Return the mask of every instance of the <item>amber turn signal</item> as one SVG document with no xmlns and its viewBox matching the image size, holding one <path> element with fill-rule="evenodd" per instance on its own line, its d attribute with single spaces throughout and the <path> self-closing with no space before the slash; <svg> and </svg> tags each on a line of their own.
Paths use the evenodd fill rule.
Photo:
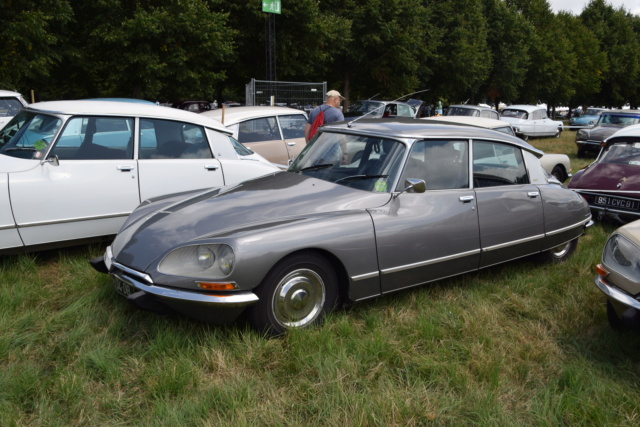
<svg viewBox="0 0 640 427">
<path fill-rule="evenodd" d="M 218 283 L 202 282 L 198 282 L 198 284 L 201 288 L 206 290 L 221 291 L 227 291 L 236 289 L 236 287 L 234 283 Z"/>
<path fill-rule="evenodd" d="M 602 277 L 604 277 L 608 276 L 609 272 L 606 270 L 604 268 L 601 264 L 598 264 L 595 269 L 596 273 Z"/>
</svg>

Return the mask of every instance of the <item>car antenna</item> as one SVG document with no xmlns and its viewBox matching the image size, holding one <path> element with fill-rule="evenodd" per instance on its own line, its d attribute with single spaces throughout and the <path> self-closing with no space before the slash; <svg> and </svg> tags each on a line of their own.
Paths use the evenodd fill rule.
<svg viewBox="0 0 640 427">
<path fill-rule="evenodd" d="M 351 121 L 347 123 L 347 127 L 351 128 L 353 124 L 354 123 L 359 120 L 363 118 L 376 111 L 385 106 L 386 105 L 383 105 L 372 110 L 363 115 L 358 117 Z M 424 92 L 428 91 L 431 89 L 427 89 L 418 91 L 403 95 L 389 102 L 394 102 L 399 100 L 405 97 Z"/>
<path fill-rule="evenodd" d="M 372 96 L 369 98 L 367 99 L 370 100 L 379 95 L 381 93 L 376 93 L 376 94 Z"/>
</svg>

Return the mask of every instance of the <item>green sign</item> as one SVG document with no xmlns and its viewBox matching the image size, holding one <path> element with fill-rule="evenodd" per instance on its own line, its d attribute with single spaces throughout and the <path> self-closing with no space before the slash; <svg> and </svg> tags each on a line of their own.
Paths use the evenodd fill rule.
<svg viewBox="0 0 640 427">
<path fill-rule="evenodd" d="M 268 13 L 282 14 L 281 13 L 281 0 L 262 0 L 262 11 Z"/>
</svg>

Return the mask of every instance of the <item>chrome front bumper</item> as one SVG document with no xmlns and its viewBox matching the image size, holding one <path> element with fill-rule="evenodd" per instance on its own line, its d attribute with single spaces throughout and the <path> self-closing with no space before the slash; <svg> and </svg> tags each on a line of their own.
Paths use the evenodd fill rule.
<svg viewBox="0 0 640 427">
<path fill-rule="evenodd" d="M 595 276 L 594 281 L 596 285 L 612 302 L 616 302 L 628 307 L 630 307 L 640 311 L 640 302 L 631 296 L 623 292 L 612 286 L 603 280 L 601 276 L 597 275 L 599 276 Z"/>
<path fill-rule="evenodd" d="M 215 293 L 206 293 L 181 290 L 160 286 L 154 283 L 149 275 L 137 271 L 123 265 L 113 260 L 111 247 L 108 247 L 104 256 L 104 264 L 111 275 L 119 280 L 128 284 L 139 291 L 142 291 L 158 298 L 163 302 L 169 305 L 173 302 L 183 305 L 183 303 L 191 303 L 213 307 L 224 308 L 235 308 L 244 307 L 252 304 L 258 301 L 258 296 L 251 292 Z"/>
</svg>

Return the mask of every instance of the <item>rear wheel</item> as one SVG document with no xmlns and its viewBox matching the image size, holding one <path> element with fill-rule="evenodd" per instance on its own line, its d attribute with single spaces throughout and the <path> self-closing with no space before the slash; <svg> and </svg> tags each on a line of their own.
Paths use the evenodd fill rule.
<svg viewBox="0 0 640 427">
<path fill-rule="evenodd" d="M 248 320 L 255 329 L 273 336 L 280 335 L 291 329 L 298 329 L 321 323 L 325 315 L 336 306 L 338 299 L 337 275 L 330 262 L 325 258 L 316 254 L 307 252 L 294 255 L 283 260 L 269 273 L 257 290 L 259 301 L 248 311 Z"/>
</svg>

